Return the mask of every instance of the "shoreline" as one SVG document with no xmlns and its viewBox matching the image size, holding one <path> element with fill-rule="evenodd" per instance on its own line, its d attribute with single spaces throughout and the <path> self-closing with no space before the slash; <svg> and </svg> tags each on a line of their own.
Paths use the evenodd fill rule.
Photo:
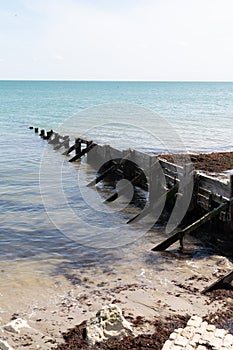
<svg viewBox="0 0 233 350">
<path fill-rule="evenodd" d="M 97 268 L 95 276 L 74 269 L 66 276 L 49 276 L 43 280 L 36 270 L 33 276 L 16 269 L 15 274 L 10 276 L 13 283 L 10 290 L 6 282 L 5 288 L 2 287 L 0 299 L 1 303 L 1 327 L 13 318 L 21 317 L 26 320 L 31 328 L 22 330 L 20 334 L 14 334 L 0 329 L 0 339 L 6 340 L 13 348 L 35 350 L 35 344 L 37 349 L 42 350 L 54 349 L 59 344 L 64 344 L 63 334 L 68 334 L 67 330 L 75 327 L 91 317 L 104 305 L 115 303 L 123 310 L 125 317 L 132 321 L 136 326 L 137 335 L 153 335 L 155 321 L 166 327 L 166 322 L 177 319 L 177 315 L 186 320 L 186 316 L 198 315 L 207 319 L 214 315 L 221 317 L 221 310 L 226 308 L 232 310 L 233 293 L 228 295 L 221 293 L 215 300 L 209 295 L 203 296 L 199 292 L 219 277 L 233 269 L 232 257 L 229 259 L 220 255 L 208 256 L 204 258 L 192 255 L 188 250 L 180 254 L 177 249 L 159 254 L 149 253 L 154 239 L 152 235 L 146 239 L 139 251 L 141 255 L 146 255 L 145 261 L 137 260 L 137 250 L 133 253 L 138 271 L 130 267 L 115 266 L 107 272 Z M 233 152 L 215 152 L 210 154 L 191 155 L 196 157 L 196 166 L 202 165 L 204 171 L 216 171 L 220 165 L 224 170 L 229 165 L 228 157 L 232 157 L 232 169 L 233 167 Z M 1 281 L 6 281 L 6 272 L 2 266 Z M 153 264 L 158 264 L 158 271 L 153 268 Z M 167 155 L 167 161 L 171 161 L 172 155 Z M 134 244 L 131 249 L 135 249 Z M 212 163 L 209 163 L 211 157 Z"/>
<path fill-rule="evenodd" d="M 134 324 L 137 336 L 143 335 L 149 337 L 155 330 L 154 323 L 163 325 L 167 329 L 171 329 L 169 321 L 176 326 L 175 320 L 186 319 L 187 316 L 197 315 L 204 318 L 216 314 L 220 315 L 221 311 L 232 307 L 233 297 L 233 292 L 226 297 L 221 292 L 219 296 L 203 295 L 199 294 L 205 287 L 233 268 L 233 262 L 226 258 L 217 255 L 212 258 L 212 264 L 208 259 L 202 263 L 205 267 L 205 275 L 200 268 L 200 263 L 192 259 L 179 264 L 171 265 L 170 270 L 161 270 L 158 274 L 159 278 L 153 275 L 153 268 L 142 271 L 137 275 L 126 274 L 115 269 L 112 273 L 100 271 L 96 273 L 96 277 L 81 276 L 79 271 L 70 274 L 68 278 L 62 277 L 57 278 L 52 285 L 46 280 L 38 284 L 32 282 L 31 286 L 24 277 L 24 285 L 19 287 L 19 282 L 15 282 L 19 292 L 10 289 L 4 299 L 1 295 L 1 308 L 11 303 L 11 307 L 1 321 L 1 327 L 13 318 L 24 318 L 31 328 L 23 328 L 20 334 L 15 334 L 5 331 L 0 334 L 0 339 L 4 338 L 14 349 L 25 349 L 35 350 L 35 343 L 38 349 L 43 350 L 53 349 L 60 344 L 64 344 L 63 336 L 71 329 L 94 316 L 104 305 L 115 304 L 121 308 L 126 318 Z M 74 340 L 69 339 L 62 349 L 69 349 L 68 342 Z M 185 269 L 186 263 L 193 268 L 191 270 Z M 35 280 L 40 277 L 35 275 Z"/>
</svg>

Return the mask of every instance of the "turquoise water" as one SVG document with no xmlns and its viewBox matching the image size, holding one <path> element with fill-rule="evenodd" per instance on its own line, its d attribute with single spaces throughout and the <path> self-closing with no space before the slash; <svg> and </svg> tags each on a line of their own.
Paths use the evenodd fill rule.
<svg viewBox="0 0 233 350">
<path fill-rule="evenodd" d="M 30 124 L 51 128 L 55 128 L 75 113 L 90 107 L 108 103 L 127 103 L 139 105 L 151 109 L 167 120 L 177 131 L 189 151 L 196 151 L 229 150 L 233 148 L 233 142 L 231 136 L 233 108 L 233 83 L 199 83 L 139 82 L 72 82 L 20 81 L 1 81 L 0 86 L 1 108 L 1 132 L 11 132 L 16 133 L 16 128 L 24 127 Z M 153 132 L 155 128 L 152 120 L 151 126 Z"/>
<path fill-rule="evenodd" d="M 85 112 L 87 108 L 108 104 L 125 103 L 147 108 L 157 113 L 160 121 L 166 120 L 179 136 L 186 151 L 191 152 L 233 150 L 232 130 L 233 126 L 233 83 L 207 83 L 99 82 L 0 81 L 0 129 L 1 137 L 0 142 L 1 166 L 0 189 L 1 193 L 0 230 L 0 261 L 27 259 L 49 260 L 54 257 L 62 257 L 79 266 L 95 264 L 97 260 L 105 265 L 114 258 L 108 250 L 98 250 L 80 245 L 63 234 L 48 217 L 41 198 L 39 175 L 42 154 L 47 143 L 35 136 L 33 132 L 28 130 L 29 125 L 58 130 L 63 124 L 68 125 L 67 119 L 79 112 L 77 119 L 80 129 L 77 134 L 95 126 L 91 133 L 94 140 L 121 145 L 124 138 L 124 144 L 130 147 L 136 143 L 139 149 L 150 152 L 167 151 L 166 144 L 174 135 L 165 129 L 164 134 L 166 138 L 165 144 L 157 146 L 147 132 L 156 135 L 158 128 L 158 118 L 143 119 L 143 115 L 132 114 L 127 121 L 136 126 L 129 131 L 125 125 L 119 124 L 112 128 L 106 129 L 101 136 L 101 130 L 96 127 L 99 117 L 102 124 L 101 106 L 95 115 Z M 82 218 L 85 222 L 91 219 L 92 224 L 110 226 L 120 222 L 124 224 L 129 217 L 125 212 L 118 212 L 111 216 L 103 213 L 93 212 L 82 200 L 81 188 L 74 189 L 77 171 L 87 172 L 85 163 L 77 165 L 64 165 L 64 173 L 67 173 L 66 191 L 68 200 L 82 213 Z M 50 154 L 54 163 L 64 162 L 64 156 L 50 149 Z M 88 168 L 88 175 L 90 180 L 96 175 Z M 145 135 L 138 129 L 138 125 L 145 126 Z M 80 226 L 82 234 L 89 234 L 85 227 Z M 107 121 L 119 122 L 109 114 Z M 66 224 L 71 231 L 73 227 L 71 222 Z"/>
</svg>

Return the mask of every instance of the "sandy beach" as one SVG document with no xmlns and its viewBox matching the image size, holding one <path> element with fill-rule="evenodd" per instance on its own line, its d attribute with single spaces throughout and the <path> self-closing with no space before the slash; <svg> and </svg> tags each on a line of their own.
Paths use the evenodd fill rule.
<svg viewBox="0 0 233 350">
<path fill-rule="evenodd" d="M 224 327 L 232 323 L 232 290 L 212 294 L 202 295 L 201 291 L 217 279 L 233 269 L 232 256 L 224 256 L 219 252 L 212 250 L 207 255 L 208 243 L 201 243 L 200 238 L 190 237 L 186 239 L 184 252 L 179 252 L 177 244 L 169 250 L 162 253 L 151 252 L 155 241 L 155 234 L 153 230 L 148 232 L 146 236 L 130 246 L 130 265 L 117 263 L 104 269 L 98 266 L 91 266 L 81 270 L 71 269 L 66 273 L 48 273 L 45 266 L 43 271 L 37 265 L 36 261 L 32 264 L 24 261 L 1 264 L 0 282 L 1 286 L 1 325 L 0 338 L 6 341 L 15 349 L 80 349 L 79 344 L 76 348 L 76 342 L 83 342 L 83 349 L 89 349 L 80 335 L 86 321 L 93 317 L 102 306 L 110 304 L 117 304 L 122 310 L 124 315 L 133 325 L 135 333 L 140 339 L 141 335 L 147 336 L 152 347 L 160 349 L 166 338 L 173 329 L 186 323 L 189 317 L 196 315 L 206 318 Z M 196 155 L 196 167 L 206 171 L 217 172 L 229 169 L 229 159 L 232 159 L 232 153 L 217 154 Z M 4 330 L 3 326 L 12 320 L 20 317 L 28 322 L 28 328 L 22 328 L 19 334 L 14 333 Z M 121 345 L 112 344 L 111 349 L 130 349 L 131 344 L 129 340 Z M 122 248 L 118 259 L 125 254 L 129 254 L 129 250 Z M 201 254 L 202 249 L 206 250 L 205 255 Z M 152 340 L 156 333 L 156 340 Z M 57 262 L 53 261 L 54 267 Z M 171 160 L 168 155 L 166 159 Z M 211 167 L 206 165 L 212 163 Z M 74 328 L 71 332 L 67 330 Z"/>
<path fill-rule="evenodd" d="M 115 302 L 123 311 L 125 317 L 135 324 L 134 328 L 137 334 L 152 334 L 155 328 L 154 321 L 167 324 L 166 318 L 179 321 L 176 315 L 183 316 L 185 321 L 191 315 L 207 316 L 218 311 L 225 311 L 232 307 L 232 292 L 226 297 L 212 298 L 208 295 L 204 296 L 199 293 L 208 285 L 227 272 L 233 269 L 233 265 L 227 258 L 216 255 L 199 261 L 189 257 L 188 251 L 176 256 L 179 260 L 175 264 L 171 262 L 172 258 L 171 253 L 163 253 L 163 258 L 166 262 L 166 270 L 161 264 L 161 271 L 155 275 L 153 267 L 153 255 L 149 255 L 152 261 L 145 271 L 145 265 L 137 264 L 138 274 L 133 270 L 125 271 L 115 269 L 108 271 L 102 271 L 96 268 L 94 276 L 86 270 L 85 274 L 75 270 L 68 276 L 57 276 L 52 279 L 35 271 L 32 275 L 24 266 L 15 267 L 14 283 L 8 289 L 7 272 L 2 265 L 1 272 L 1 327 L 12 319 L 20 317 L 28 322 L 30 328 L 23 328 L 19 334 L 2 331 L 0 338 L 5 340 L 15 349 L 51 349 L 59 344 L 64 343 L 62 333 L 86 320 L 90 319 L 102 306 Z M 150 244 L 142 249 L 148 250 Z M 69 347 L 64 345 L 63 349 L 70 349 Z M 172 325 L 167 328 L 172 331 Z M 179 323 L 174 322 L 174 327 Z"/>
</svg>

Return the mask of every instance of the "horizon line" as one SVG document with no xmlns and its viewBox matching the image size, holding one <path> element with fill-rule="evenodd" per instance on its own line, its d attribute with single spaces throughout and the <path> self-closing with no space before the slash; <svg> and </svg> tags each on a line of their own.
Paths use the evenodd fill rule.
<svg viewBox="0 0 233 350">
<path fill-rule="evenodd" d="M 203 83 L 233 83 L 233 80 L 127 80 L 119 79 L 121 80 L 107 79 L 45 79 L 38 79 L 34 78 L 36 79 L 0 79 L 0 81 L 32 81 L 57 82 L 141 82 L 148 83 L 152 82 L 157 83 L 155 82 L 162 83 L 166 83 L 166 82 L 170 83 L 174 82 L 175 83 Z"/>
</svg>

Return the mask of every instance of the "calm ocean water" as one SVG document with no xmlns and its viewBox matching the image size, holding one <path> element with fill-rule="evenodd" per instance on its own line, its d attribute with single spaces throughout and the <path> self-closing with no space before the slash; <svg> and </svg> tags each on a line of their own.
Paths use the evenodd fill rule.
<svg viewBox="0 0 233 350">
<path fill-rule="evenodd" d="M 55 258 L 68 261 L 73 266 L 93 265 L 97 262 L 108 265 L 113 258 L 112 253 L 107 250 L 99 250 L 81 245 L 63 234 L 48 217 L 41 198 L 39 175 L 42 154 L 46 143 L 27 129 L 29 125 L 58 130 L 66 120 L 76 113 L 81 112 L 90 107 L 116 103 L 127 103 L 147 108 L 157 113 L 162 120 L 166 120 L 181 138 L 187 152 L 233 150 L 232 130 L 233 126 L 233 83 L 221 83 L 117 82 L 66 82 L 0 81 L 0 132 L 1 174 L 0 181 L 1 201 L 0 220 L 0 261 L 25 260 L 49 261 Z M 78 169 L 84 171 L 91 180 L 95 174 L 91 169 L 87 170 L 85 165 L 64 165 L 67 181 L 64 186 L 68 199 L 81 214 L 83 222 L 91 221 L 93 225 L 114 226 L 121 221 L 122 227 L 129 217 L 127 212 L 118 212 L 111 216 L 105 213 L 94 212 L 82 200 L 82 188 L 74 189 Z M 90 131 L 94 139 L 109 143 L 118 143 L 122 136 L 129 148 L 137 139 L 138 148 L 150 152 L 167 151 L 161 146 L 157 149 L 146 133 L 144 142 L 144 135 L 136 128 L 127 133 L 124 124 L 116 126 L 117 133 L 112 129 L 102 135 L 98 128 Z M 80 129 L 76 136 L 85 125 L 87 129 L 98 126 L 98 117 L 102 124 L 101 109 L 92 119 L 92 114 L 86 119 L 87 112 L 80 114 Z M 144 127 L 156 135 L 157 120 L 150 119 L 146 121 L 136 114 L 126 121 Z M 64 155 L 51 149 L 51 162 L 64 162 Z M 91 234 L 86 226 L 80 225 L 80 233 L 85 236 Z M 76 229 L 72 222 L 63 222 L 69 231 Z M 168 141 L 174 136 L 168 131 L 166 135 Z M 117 123 L 119 121 L 110 117 L 109 121 Z M 57 207 L 58 214 L 61 208 Z"/>
</svg>

